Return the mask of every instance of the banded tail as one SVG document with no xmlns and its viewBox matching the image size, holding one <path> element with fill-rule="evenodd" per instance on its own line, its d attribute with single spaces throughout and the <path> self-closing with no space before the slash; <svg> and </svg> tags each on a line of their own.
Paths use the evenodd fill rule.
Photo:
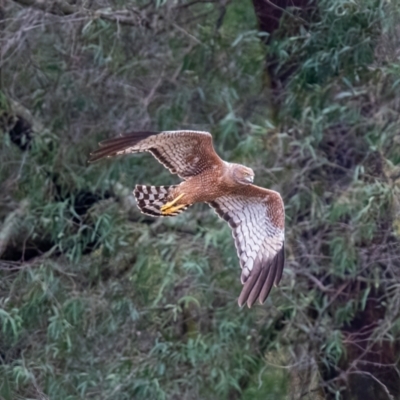
<svg viewBox="0 0 400 400">
<path fill-rule="evenodd" d="M 138 206 L 142 213 L 156 217 L 163 216 L 175 216 L 186 210 L 190 204 L 173 207 L 174 201 L 171 191 L 177 187 L 177 185 L 167 186 L 156 186 L 136 185 L 133 193 L 136 199 Z"/>
</svg>

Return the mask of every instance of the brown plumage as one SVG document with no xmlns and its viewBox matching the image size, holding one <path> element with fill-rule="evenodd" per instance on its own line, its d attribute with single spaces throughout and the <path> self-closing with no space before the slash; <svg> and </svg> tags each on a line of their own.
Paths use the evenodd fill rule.
<svg viewBox="0 0 400 400">
<path fill-rule="evenodd" d="M 190 131 L 167 131 L 163 132 L 137 132 L 101 142 L 100 148 L 92 153 L 89 162 L 94 162 L 100 159 L 117 155 L 148 151 L 173 174 L 177 174 L 184 180 L 179 185 L 158 187 L 141 185 L 136 185 L 134 193 L 138 206 L 142 212 L 154 216 L 173 216 L 182 212 L 193 203 L 207 202 L 223 220 L 227 221 L 232 231 L 242 270 L 241 279 L 243 286 L 238 302 L 240 306 L 246 303 L 250 308 L 258 298 L 261 304 L 265 301 L 273 285 L 277 286 L 282 276 L 284 264 L 284 205 L 279 193 L 253 185 L 254 172 L 243 165 L 225 162 L 214 151 L 212 137 L 208 132 Z"/>
</svg>

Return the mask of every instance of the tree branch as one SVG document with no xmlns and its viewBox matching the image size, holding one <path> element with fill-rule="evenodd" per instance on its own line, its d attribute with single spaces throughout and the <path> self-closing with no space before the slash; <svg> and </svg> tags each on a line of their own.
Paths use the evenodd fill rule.
<svg viewBox="0 0 400 400">
<path fill-rule="evenodd" d="M 80 11 L 80 9 L 68 3 L 61 0 L 53 0 L 52 2 L 48 2 L 41 0 L 13 0 L 17 3 L 26 7 L 31 7 L 36 8 L 49 13 L 59 15 L 69 15 L 74 14 Z"/>
<path fill-rule="evenodd" d="M 32 7 L 55 15 L 64 16 L 75 14 L 79 14 L 93 18 L 97 18 L 130 26 L 144 26 L 148 28 L 150 27 L 150 22 L 142 14 L 139 10 L 135 9 L 112 10 L 108 8 L 106 9 L 90 10 L 81 8 L 70 4 L 62 0 L 53 0 L 49 1 L 41 0 L 14 0 L 14 2 L 26 7 Z"/>
</svg>

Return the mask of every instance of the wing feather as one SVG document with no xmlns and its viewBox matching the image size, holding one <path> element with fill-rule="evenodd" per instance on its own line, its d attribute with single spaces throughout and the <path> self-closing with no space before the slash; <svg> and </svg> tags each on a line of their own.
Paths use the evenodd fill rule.
<svg viewBox="0 0 400 400">
<path fill-rule="evenodd" d="M 163 132 L 136 132 L 123 136 L 103 141 L 99 144 L 99 148 L 92 153 L 89 162 L 94 162 L 106 157 L 110 157 L 118 155 L 142 152 L 149 152 L 173 174 L 177 174 L 184 179 L 197 175 L 214 166 L 222 163 L 222 161 L 213 148 L 212 137 L 210 133 L 198 131 L 165 131 Z"/>
<path fill-rule="evenodd" d="M 266 300 L 273 285 L 278 285 L 283 273 L 284 259 L 284 207 L 280 195 L 276 192 L 258 187 L 250 184 L 244 191 L 220 197 L 209 204 L 221 218 L 227 221 L 232 230 L 233 235 L 242 270 L 241 279 L 243 286 L 238 302 L 241 307 L 246 302 L 250 308 L 258 298 L 261 304 Z"/>
</svg>

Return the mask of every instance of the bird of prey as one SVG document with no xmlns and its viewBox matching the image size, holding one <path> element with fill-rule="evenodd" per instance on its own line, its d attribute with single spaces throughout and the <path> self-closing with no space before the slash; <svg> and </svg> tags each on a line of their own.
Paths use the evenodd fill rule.
<svg viewBox="0 0 400 400">
<path fill-rule="evenodd" d="M 94 162 L 103 158 L 132 153 L 149 152 L 173 174 L 177 174 L 183 181 L 178 185 L 155 187 L 157 186 L 136 185 L 134 195 L 141 212 L 155 217 L 178 215 L 194 203 L 207 202 L 221 218 L 227 221 L 232 231 L 242 271 L 241 280 L 243 287 L 238 301 L 240 307 L 247 303 L 250 308 L 258 298 L 263 305 L 273 285 L 277 286 L 281 279 L 284 265 L 284 206 L 281 196 L 277 192 L 253 185 L 254 173 L 252 169 L 242 165 L 223 161 L 216 153 L 213 147 L 212 136 L 207 132 L 183 130 L 179 131 L 147 132 L 136 132 L 101 142 L 98 149 L 91 154 L 89 162 Z"/>
</svg>

